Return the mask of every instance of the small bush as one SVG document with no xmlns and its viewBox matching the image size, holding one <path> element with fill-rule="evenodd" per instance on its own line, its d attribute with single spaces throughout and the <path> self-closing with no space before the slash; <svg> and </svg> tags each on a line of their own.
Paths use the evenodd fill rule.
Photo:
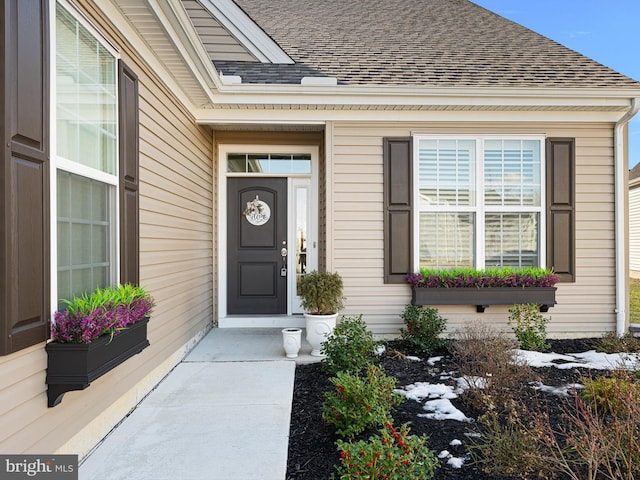
<svg viewBox="0 0 640 480">
<path fill-rule="evenodd" d="M 377 343 L 363 320 L 361 315 L 349 317 L 343 317 L 334 330 L 322 344 L 321 353 L 327 356 L 322 361 L 322 370 L 326 373 L 332 375 L 342 371 L 359 372 L 374 361 L 373 355 Z"/>
<path fill-rule="evenodd" d="M 581 381 L 585 387 L 580 393 L 581 399 L 592 405 L 599 413 L 606 415 L 625 415 L 629 412 L 626 400 L 630 396 L 640 398 L 640 385 L 632 381 L 629 372 L 620 370 L 615 372 L 614 376 L 610 377 L 583 378 Z"/>
<path fill-rule="evenodd" d="M 617 353 L 621 352 L 634 353 L 640 352 L 640 338 L 634 336 L 633 334 L 629 333 L 619 336 L 614 332 L 608 332 L 600 338 L 596 347 L 597 351 L 608 353 Z"/>
<path fill-rule="evenodd" d="M 406 424 L 397 429 L 388 421 L 378 435 L 370 437 L 368 441 L 362 440 L 354 443 L 338 440 L 337 443 L 341 459 L 341 465 L 337 466 L 337 475 L 332 475 L 332 479 L 346 480 L 365 479 L 412 480 L 427 480 L 433 478 L 435 469 L 439 463 L 434 453 L 427 448 L 427 436 L 409 435 L 410 429 Z"/>
<path fill-rule="evenodd" d="M 550 317 L 544 317 L 539 311 L 537 305 L 531 304 L 526 304 L 522 305 L 516 305 L 509 311 L 510 315 L 507 323 L 511 326 L 522 349 L 544 352 L 548 350 L 550 346 L 546 342 L 547 336 L 546 327 L 550 320 Z"/>
<path fill-rule="evenodd" d="M 344 371 L 338 372 L 336 376 L 330 379 L 331 383 L 336 387 L 335 391 L 325 393 L 322 418 L 326 422 L 334 426 L 338 434 L 347 437 L 352 437 L 370 427 L 382 426 L 385 422 L 391 420 L 391 410 L 393 406 L 402 402 L 404 397 L 394 392 L 397 379 L 387 376 L 380 366 L 369 365 L 364 378 L 354 373 Z"/>
<path fill-rule="evenodd" d="M 481 324 L 475 325 L 470 324 L 462 331 L 456 332 L 456 338 L 451 347 L 454 362 L 460 375 L 467 380 L 468 388 L 463 395 L 464 400 L 477 408 L 495 407 L 502 408 L 510 403 L 513 396 L 513 389 L 523 388 L 532 375 L 531 369 L 522 361 L 518 359 L 514 350 L 516 342 L 490 326 Z"/>
<path fill-rule="evenodd" d="M 542 473 L 549 475 L 559 475 L 572 480 L 594 479 L 617 480 L 634 480 L 640 477 L 640 397 L 630 389 L 623 392 L 618 400 L 620 404 L 626 404 L 624 415 L 606 415 L 596 409 L 590 401 L 585 401 L 580 394 L 574 393 L 573 401 L 563 404 L 564 421 L 559 424 L 551 424 L 549 416 L 542 411 L 532 415 L 533 420 L 532 431 L 538 440 L 542 451 L 540 459 L 544 467 Z"/>
<path fill-rule="evenodd" d="M 325 315 L 334 314 L 343 308 L 343 282 L 342 277 L 337 273 L 312 271 L 306 273 L 298 278 L 297 283 L 297 291 L 300 296 L 303 309 L 310 314 Z"/>
<path fill-rule="evenodd" d="M 499 415 L 492 410 L 478 419 L 482 432 L 480 437 L 470 442 L 468 448 L 474 464 L 479 466 L 485 473 L 493 475 L 510 476 L 517 476 L 524 475 L 528 478 L 532 478 L 541 469 L 540 448 L 535 437 L 521 427 L 520 418 L 516 416 L 511 418 L 507 417 L 501 420 Z"/>
<path fill-rule="evenodd" d="M 418 352 L 428 354 L 444 348 L 448 345 L 447 339 L 440 338 L 446 327 L 446 319 L 439 315 L 438 310 L 434 308 L 418 306 L 408 304 L 405 308 L 401 315 L 407 328 L 402 328 L 400 332 L 402 338 L 412 345 Z"/>
</svg>

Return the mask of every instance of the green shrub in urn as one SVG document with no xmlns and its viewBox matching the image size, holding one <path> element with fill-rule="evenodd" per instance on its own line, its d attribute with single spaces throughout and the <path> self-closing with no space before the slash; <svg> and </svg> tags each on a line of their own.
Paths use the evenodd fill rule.
<svg viewBox="0 0 640 480">
<path fill-rule="evenodd" d="M 298 293 L 301 298 L 302 306 L 307 313 L 315 315 L 329 315 L 334 314 L 343 308 L 343 282 L 341 276 L 337 273 L 313 271 L 302 275 L 298 280 Z"/>
</svg>

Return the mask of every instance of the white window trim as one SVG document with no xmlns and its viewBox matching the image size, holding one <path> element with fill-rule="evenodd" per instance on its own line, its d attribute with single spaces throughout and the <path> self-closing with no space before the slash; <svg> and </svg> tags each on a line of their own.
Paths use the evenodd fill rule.
<svg viewBox="0 0 640 480">
<path fill-rule="evenodd" d="M 545 135 L 533 134 L 513 135 L 515 134 L 501 135 L 494 134 L 486 135 L 460 135 L 450 134 L 444 135 L 422 134 L 416 133 L 412 135 L 413 141 L 413 177 L 412 181 L 414 213 L 413 217 L 414 245 L 413 249 L 414 271 L 418 271 L 420 267 L 420 211 L 438 211 L 437 207 L 424 210 L 420 208 L 419 187 L 419 141 L 423 139 L 432 140 L 473 140 L 475 144 L 475 151 L 476 165 L 475 174 L 476 178 L 475 205 L 469 206 L 456 206 L 448 207 L 446 211 L 473 212 L 475 216 L 474 235 L 474 268 L 484 268 L 485 262 L 485 235 L 484 220 L 487 209 L 484 203 L 484 141 L 489 140 L 507 140 L 538 141 L 540 145 L 540 206 L 515 207 L 497 206 L 489 208 L 490 213 L 497 212 L 539 212 L 539 236 L 538 240 L 539 256 L 539 267 L 544 268 L 546 264 L 546 178 Z"/>
<path fill-rule="evenodd" d="M 76 6 L 66 0 L 49 0 L 49 22 L 50 32 L 49 69 L 50 152 L 50 239 L 50 310 L 52 319 L 55 312 L 58 308 L 58 263 L 57 254 L 58 250 L 57 233 L 57 175 L 59 170 L 65 171 L 98 181 L 110 185 L 114 188 L 114 193 L 110 203 L 110 221 L 113 225 L 110 256 L 113 260 L 112 271 L 112 277 L 115 284 L 120 282 L 120 251 L 119 192 L 119 113 L 118 109 L 119 81 L 117 62 L 120 58 L 120 54 L 114 46 Z M 116 63 L 115 75 L 116 107 L 115 125 L 116 139 L 115 152 L 116 150 L 115 173 L 111 174 L 57 156 L 57 54 L 56 50 L 57 42 L 57 4 L 69 12 L 113 57 Z"/>
</svg>

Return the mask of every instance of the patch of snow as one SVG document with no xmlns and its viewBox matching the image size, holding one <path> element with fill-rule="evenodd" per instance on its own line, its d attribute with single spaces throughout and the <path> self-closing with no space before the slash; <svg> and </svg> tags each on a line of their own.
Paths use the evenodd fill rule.
<svg viewBox="0 0 640 480">
<path fill-rule="evenodd" d="M 515 351 L 517 359 L 525 362 L 532 367 L 549 367 L 559 365 L 555 361 L 575 362 L 575 357 L 567 355 L 563 355 L 554 353 L 545 353 L 518 349 Z"/>
<path fill-rule="evenodd" d="M 433 366 L 438 362 L 442 360 L 443 357 L 441 356 L 437 356 L 435 357 L 430 357 L 427 361 L 428 365 Z"/>
<path fill-rule="evenodd" d="M 418 357 L 414 356 L 406 356 L 407 359 L 413 361 L 419 362 L 423 360 L 422 359 Z"/>
<path fill-rule="evenodd" d="M 380 356 L 385 353 L 386 349 L 387 348 L 383 345 L 379 345 L 375 348 L 374 353 L 379 356 Z"/>
<path fill-rule="evenodd" d="M 535 390 L 538 390 L 556 395 L 565 397 L 569 396 L 569 392 L 573 393 L 574 391 L 585 388 L 584 385 L 577 383 L 570 384 L 558 387 L 551 386 L 545 385 L 539 382 L 533 382 L 532 385 Z"/>
<path fill-rule="evenodd" d="M 434 413 L 420 414 L 417 415 L 420 417 L 438 420 L 454 420 L 464 422 L 473 422 L 474 420 L 466 416 L 449 401 L 451 400 L 444 398 L 426 401 L 422 409 L 432 412 Z"/>
<path fill-rule="evenodd" d="M 635 368 L 640 360 L 640 354 L 620 353 L 609 354 L 592 350 L 580 353 L 559 354 L 553 353 L 544 353 L 525 350 L 516 350 L 516 357 L 520 360 L 525 362 L 532 367 L 555 367 L 560 369 L 583 368 L 587 368 L 601 370 L 607 370 L 619 368 L 624 368 L 631 369 Z"/>
<path fill-rule="evenodd" d="M 443 459 L 447 458 L 446 464 L 453 468 L 458 469 L 462 467 L 468 457 L 469 456 L 461 457 L 455 457 L 447 450 L 442 450 L 438 455 L 438 459 Z"/>
<path fill-rule="evenodd" d="M 454 398 L 458 398 L 452 387 L 442 384 L 431 384 L 427 382 L 416 382 L 418 383 L 408 385 L 400 389 L 396 389 L 395 392 L 402 394 L 408 399 L 414 400 L 419 402 L 425 399 L 445 398 L 449 399 Z"/>
<path fill-rule="evenodd" d="M 640 354 L 624 353 L 626 352 L 609 354 L 602 352 L 596 352 L 594 349 L 586 352 L 572 354 L 579 360 L 583 361 L 593 369 L 601 369 L 599 370 L 624 368 L 629 369 L 634 369 L 640 360 Z"/>
<path fill-rule="evenodd" d="M 458 446 L 462 445 L 462 442 L 459 440 L 458 439 L 454 439 L 448 444 L 451 446 Z"/>
<path fill-rule="evenodd" d="M 453 468 L 458 469 L 462 468 L 463 465 L 467 457 L 452 457 L 448 459 L 447 464 L 448 465 Z"/>
<path fill-rule="evenodd" d="M 480 433 L 474 432 L 465 432 L 464 435 L 470 438 L 480 438 L 482 435 Z"/>
</svg>

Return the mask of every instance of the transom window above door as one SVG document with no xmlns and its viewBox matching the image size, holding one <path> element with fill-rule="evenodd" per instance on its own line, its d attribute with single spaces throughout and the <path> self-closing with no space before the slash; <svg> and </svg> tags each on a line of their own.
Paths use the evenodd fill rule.
<svg viewBox="0 0 640 480">
<path fill-rule="evenodd" d="M 310 154 L 300 154 L 248 153 L 230 153 L 227 157 L 227 173 L 250 173 L 273 174 L 297 174 L 310 175 L 312 170 Z"/>
</svg>

